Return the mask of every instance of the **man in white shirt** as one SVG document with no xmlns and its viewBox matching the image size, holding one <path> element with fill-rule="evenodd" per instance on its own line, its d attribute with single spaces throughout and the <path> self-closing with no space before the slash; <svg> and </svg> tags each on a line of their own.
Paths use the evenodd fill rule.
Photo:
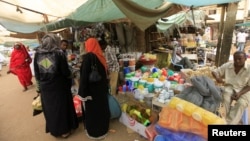
<svg viewBox="0 0 250 141">
<path fill-rule="evenodd" d="M 212 73 L 213 77 L 215 78 L 217 82 L 223 84 L 224 86 L 223 98 L 225 109 L 226 107 L 226 119 L 229 125 L 230 124 L 238 124 L 241 120 L 244 110 L 249 106 L 250 100 L 250 65 L 246 63 L 247 58 L 246 53 L 241 51 L 238 51 L 234 53 L 233 57 L 234 62 L 228 62 L 213 70 Z M 234 106 L 231 104 L 235 102 Z"/>
<path fill-rule="evenodd" d="M 248 34 L 246 33 L 242 30 L 240 30 L 240 31 L 237 35 L 237 50 L 240 51 L 244 51 L 244 49 L 246 41 L 246 37 L 248 37 Z"/>
<path fill-rule="evenodd" d="M 183 57 L 181 56 L 182 52 L 182 51 L 181 47 L 176 46 L 175 48 L 174 46 L 174 49 L 172 59 L 175 64 L 177 64 L 181 65 L 185 68 L 189 68 L 195 70 L 196 70 L 196 65 L 191 62 L 187 57 Z"/>
</svg>

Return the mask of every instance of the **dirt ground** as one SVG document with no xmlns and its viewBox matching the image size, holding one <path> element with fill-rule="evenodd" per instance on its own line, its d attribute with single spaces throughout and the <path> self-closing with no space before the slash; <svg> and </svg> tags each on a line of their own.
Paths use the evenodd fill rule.
<svg viewBox="0 0 250 141">
<path fill-rule="evenodd" d="M 4 66 L 2 71 L 0 73 L 1 74 L 0 79 L 0 137 L 0 141 L 58 141 L 62 140 L 75 141 L 92 141 L 88 139 L 83 128 L 83 124 L 80 122 L 79 128 L 67 139 L 57 138 L 45 133 L 45 123 L 44 118 L 42 114 L 36 116 L 32 116 L 33 112 L 31 104 L 34 96 L 36 96 L 35 85 L 31 86 L 28 91 L 22 93 L 22 88 L 18 81 L 17 77 L 11 74 L 7 75 L 6 72 L 8 67 Z M 133 133 L 129 130 L 121 123 L 117 120 L 112 120 L 110 124 L 110 128 L 116 132 L 109 132 L 108 136 L 103 141 L 144 141 L 148 140 L 133 131 Z"/>
</svg>

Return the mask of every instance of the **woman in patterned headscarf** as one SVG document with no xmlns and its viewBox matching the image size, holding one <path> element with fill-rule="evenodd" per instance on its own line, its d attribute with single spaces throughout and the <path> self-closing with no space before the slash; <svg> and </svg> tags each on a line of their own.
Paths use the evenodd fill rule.
<svg viewBox="0 0 250 141">
<path fill-rule="evenodd" d="M 90 38 L 86 40 L 85 45 L 85 49 L 86 53 L 87 54 L 83 55 L 83 60 L 81 65 L 80 74 L 80 83 L 78 95 L 85 101 L 84 120 L 84 124 L 86 128 L 87 134 L 88 137 L 92 139 L 101 139 L 105 138 L 105 137 L 108 132 L 109 128 L 110 114 L 107 93 L 108 95 L 107 67 L 106 60 L 103 54 L 100 46 L 98 42 L 95 38 Z M 89 77 L 91 70 L 91 63 L 93 63 L 96 62 L 97 68 L 100 75 L 102 76 L 100 81 L 96 82 L 91 82 L 89 81 Z"/>
<path fill-rule="evenodd" d="M 42 106 L 43 111 L 46 122 L 46 133 L 50 132 L 50 134 L 56 137 L 60 136 L 64 137 L 68 137 L 72 129 L 76 129 L 78 126 L 78 121 L 77 117 L 73 103 L 73 99 L 71 91 L 71 73 L 69 69 L 66 57 L 63 52 L 60 48 L 60 39 L 57 35 L 53 34 L 47 34 L 42 38 L 42 42 L 40 47 L 36 51 L 34 59 L 34 67 L 36 80 L 39 82 L 41 96 Z"/>
<path fill-rule="evenodd" d="M 33 84 L 31 80 L 32 80 L 32 75 L 31 71 L 30 64 L 32 60 L 25 47 L 23 44 L 18 42 L 19 43 L 15 43 L 13 52 L 11 53 L 9 69 L 8 74 L 11 73 L 17 76 L 19 80 L 19 81 L 23 87 L 24 88 L 23 91 L 27 91 L 28 89 L 27 87 Z"/>
</svg>

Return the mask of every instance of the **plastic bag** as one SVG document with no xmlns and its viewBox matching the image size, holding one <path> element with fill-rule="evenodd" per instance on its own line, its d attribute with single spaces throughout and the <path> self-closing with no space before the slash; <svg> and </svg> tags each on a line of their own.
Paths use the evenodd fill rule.
<svg viewBox="0 0 250 141">
<path fill-rule="evenodd" d="M 42 109 L 42 107 L 40 95 L 37 95 L 37 96 L 33 98 L 32 104 L 33 112 L 33 116 L 39 115 L 39 114 L 43 112 Z"/>
<path fill-rule="evenodd" d="M 42 105 L 40 95 L 37 96 L 37 98 L 36 96 L 32 102 L 32 105 L 33 109 L 38 110 L 42 110 Z"/>
<path fill-rule="evenodd" d="M 73 99 L 75 110 L 78 117 L 81 117 L 82 115 L 82 102 L 78 96 L 74 96 Z"/>
</svg>

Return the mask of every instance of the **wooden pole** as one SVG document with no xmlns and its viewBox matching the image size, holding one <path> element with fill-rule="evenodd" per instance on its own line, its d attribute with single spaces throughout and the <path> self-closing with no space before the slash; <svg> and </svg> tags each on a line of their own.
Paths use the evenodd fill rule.
<svg viewBox="0 0 250 141">
<path fill-rule="evenodd" d="M 219 66 L 229 61 L 230 52 L 232 45 L 232 41 L 233 33 L 236 21 L 236 16 L 238 8 L 238 2 L 236 3 L 231 3 L 227 6 L 227 10 L 226 21 L 224 21 L 228 24 L 224 24 L 224 28 L 222 44 L 220 56 Z"/>
<path fill-rule="evenodd" d="M 136 46 L 135 51 L 140 52 L 141 52 L 145 53 L 146 51 L 146 41 L 147 37 L 145 40 L 145 36 L 148 35 L 144 33 L 146 32 L 139 29 L 139 28 L 135 26 L 134 29 L 135 27 L 136 34 L 135 39 L 136 37 L 135 41 L 136 39 Z"/>
<path fill-rule="evenodd" d="M 219 28 L 218 41 L 217 46 L 216 50 L 217 48 L 216 52 L 215 65 L 218 66 L 219 64 L 220 57 L 221 47 L 222 35 L 224 28 L 224 23 L 225 13 L 225 9 L 226 5 L 223 5 L 221 10 L 220 23 Z"/>
<path fill-rule="evenodd" d="M 195 30 L 195 34 L 197 30 L 196 27 L 195 16 L 194 15 L 193 6 L 191 6 L 192 17 L 194 25 Z"/>
</svg>

